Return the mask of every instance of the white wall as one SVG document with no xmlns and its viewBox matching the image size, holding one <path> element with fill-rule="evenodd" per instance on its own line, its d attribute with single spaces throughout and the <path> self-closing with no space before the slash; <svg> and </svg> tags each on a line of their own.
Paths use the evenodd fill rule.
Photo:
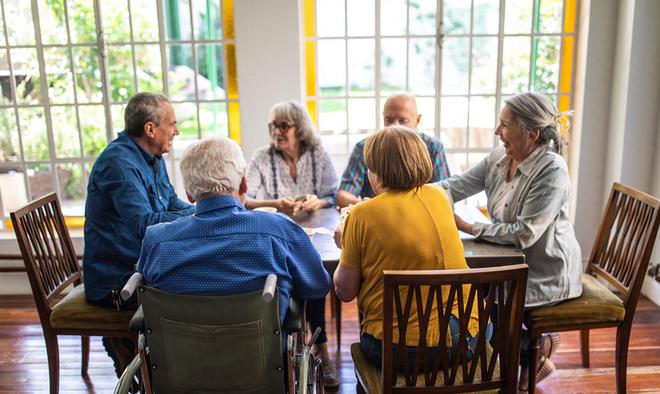
<svg viewBox="0 0 660 394">
<path fill-rule="evenodd" d="M 298 0 L 240 0 L 234 2 L 234 16 L 236 40 L 236 53 L 241 121 L 242 146 L 247 159 L 251 158 L 254 150 L 269 143 L 267 127 L 269 110 L 277 102 L 288 100 L 301 100 L 302 92 L 302 79 L 300 31 L 300 8 Z"/>
<path fill-rule="evenodd" d="M 576 231 L 584 256 L 588 257 L 612 182 L 620 182 L 660 197 L 660 169 L 658 148 L 660 144 L 660 120 L 657 115 L 660 108 L 660 39 L 660 2 L 655 0 L 599 0 L 586 3 L 582 10 L 589 15 L 588 27 L 584 33 L 588 35 L 587 51 L 578 67 L 584 71 L 584 85 L 575 101 L 582 104 L 578 107 L 581 138 L 575 214 Z M 660 305 L 660 298 L 647 291 L 647 285 L 644 289 L 652 299 Z M 651 264 L 659 262 L 657 244 Z"/>
</svg>

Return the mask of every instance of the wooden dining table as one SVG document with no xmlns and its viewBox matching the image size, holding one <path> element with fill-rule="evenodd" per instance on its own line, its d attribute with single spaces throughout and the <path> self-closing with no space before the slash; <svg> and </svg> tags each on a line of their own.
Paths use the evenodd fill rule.
<svg viewBox="0 0 660 394">
<path fill-rule="evenodd" d="M 303 213 L 293 218 L 310 235 L 310 239 L 321 257 L 325 268 L 332 277 L 339 263 L 341 251 L 334 242 L 333 233 L 340 220 L 340 215 L 338 210 L 334 208 L 325 208 L 313 212 Z M 512 246 L 500 245 L 476 240 L 472 237 L 464 235 L 461 237 L 464 248 L 464 255 L 469 268 L 482 268 L 525 263 L 525 257 L 521 250 Z M 331 289 L 333 303 L 332 307 L 336 328 L 337 346 L 339 349 L 341 330 L 341 303 L 334 293 L 334 285 Z"/>
</svg>

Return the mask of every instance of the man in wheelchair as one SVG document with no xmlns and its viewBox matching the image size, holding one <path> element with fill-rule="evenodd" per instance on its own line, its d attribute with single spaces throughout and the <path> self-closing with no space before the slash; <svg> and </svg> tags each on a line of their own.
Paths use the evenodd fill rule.
<svg viewBox="0 0 660 394">
<path fill-rule="evenodd" d="M 285 216 L 264 212 L 246 210 L 243 204 L 247 187 L 244 171 L 246 166 L 241 150 L 235 142 L 225 138 L 203 139 L 188 147 L 181 158 L 180 167 L 188 200 L 197 203 L 194 215 L 148 227 L 144 238 L 137 270 L 150 290 L 141 289 L 140 298 L 148 299 L 150 291 L 191 296 L 230 296 L 262 291 L 267 274 L 276 274 L 279 311 L 279 323 L 274 332 L 279 335 L 279 326 L 284 327 L 285 316 L 291 298 L 305 300 L 325 297 L 330 287 L 330 277 L 324 268 L 319 255 L 306 234 L 297 224 Z M 241 336 L 263 334 L 268 324 L 219 325 L 199 324 L 194 327 L 182 327 L 162 316 L 155 325 L 164 330 L 183 333 L 163 345 L 166 350 L 198 346 L 200 340 L 218 333 L 238 340 L 205 345 L 198 353 L 225 353 L 216 357 L 229 357 L 227 368 L 214 374 L 228 373 L 235 360 L 244 359 L 259 364 L 266 356 L 252 355 L 246 357 L 245 352 L 261 350 L 234 348 Z M 248 309 L 259 309 L 258 302 L 246 301 L 248 306 L 238 306 L 238 297 L 235 304 L 222 309 L 226 315 L 240 315 Z M 192 316 L 205 313 L 211 305 L 176 308 L 175 312 Z M 145 307 L 146 336 L 150 347 L 155 346 L 150 337 L 149 318 Z M 159 301 L 163 309 L 172 308 L 175 300 L 168 301 L 166 296 Z M 170 368 L 168 379 L 176 379 L 177 368 Z M 197 380 L 202 384 L 215 376 L 200 376 Z M 190 360 L 167 360 L 172 364 L 184 364 Z M 152 364 L 150 368 L 152 375 L 159 366 Z"/>
</svg>

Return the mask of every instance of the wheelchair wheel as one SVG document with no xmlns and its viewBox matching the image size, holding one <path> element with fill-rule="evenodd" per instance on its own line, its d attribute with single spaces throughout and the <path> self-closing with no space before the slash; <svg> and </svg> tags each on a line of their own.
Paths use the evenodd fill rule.
<svg viewBox="0 0 660 394">
<path fill-rule="evenodd" d="M 298 362 L 296 368 L 296 394 L 320 394 L 324 393 L 322 374 L 321 360 L 316 358 L 311 354 L 310 347 L 306 345 L 298 358 Z"/>
</svg>

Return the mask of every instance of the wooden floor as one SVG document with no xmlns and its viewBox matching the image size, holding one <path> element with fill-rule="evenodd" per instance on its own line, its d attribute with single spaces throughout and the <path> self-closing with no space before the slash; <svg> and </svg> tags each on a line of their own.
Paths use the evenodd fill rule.
<svg viewBox="0 0 660 394">
<path fill-rule="evenodd" d="M 23 296 L 1 296 L 0 301 L 0 393 L 45 393 L 48 389 L 48 372 L 45 346 L 37 314 L 31 298 Z M 612 328 L 591 331 L 591 369 L 580 368 L 579 342 L 577 333 L 562 334 L 562 346 L 553 358 L 558 370 L 538 386 L 539 393 L 611 393 L 615 391 L 614 368 L 614 350 L 615 332 Z M 660 308 L 643 298 L 639 303 L 632 331 L 628 367 L 628 392 L 651 392 L 660 393 Z M 105 354 L 99 338 L 92 338 L 89 370 L 90 380 L 84 380 L 80 375 L 80 339 L 75 337 L 60 337 L 61 379 L 61 393 L 111 393 L 116 381 L 110 360 Z M 358 331 L 355 303 L 344 304 L 341 352 L 336 357 L 341 383 L 338 393 L 354 393 L 356 383 L 349 349 L 350 344 L 357 341 Z M 336 355 L 336 339 L 333 319 L 327 321 L 330 352 Z"/>
</svg>

